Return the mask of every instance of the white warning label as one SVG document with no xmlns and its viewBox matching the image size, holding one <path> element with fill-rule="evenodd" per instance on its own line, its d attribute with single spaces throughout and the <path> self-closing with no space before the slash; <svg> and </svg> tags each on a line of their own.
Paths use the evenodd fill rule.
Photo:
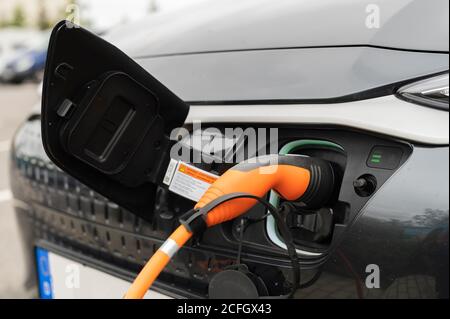
<svg viewBox="0 0 450 319">
<path fill-rule="evenodd" d="M 198 202 L 203 195 L 213 182 L 214 183 L 218 178 L 218 176 L 182 162 L 178 162 L 175 172 L 171 174 L 174 177 L 167 177 L 167 173 L 169 173 L 169 169 L 172 163 L 172 161 L 169 165 L 169 167 L 164 180 L 165 183 L 166 178 L 171 179 L 169 187 L 169 190 L 179 195 L 194 201 Z"/>
</svg>

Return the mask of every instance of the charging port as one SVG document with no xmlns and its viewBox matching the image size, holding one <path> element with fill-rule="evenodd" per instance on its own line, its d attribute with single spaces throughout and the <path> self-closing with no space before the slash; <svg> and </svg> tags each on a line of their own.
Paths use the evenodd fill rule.
<svg viewBox="0 0 450 319">
<path fill-rule="evenodd" d="M 299 140 L 288 143 L 280 150 L 280 154 L 293 154 L 306 156 L 323 159 L 331 163 L 335 176 L 335 187 L 329 201 L 322 207 L 318 207 L 310 208 L 299 205 L 290 205 L 286 219 L 293 235 L 294 241 L 302 252 L 309 251 L 321 251 L 327 248 L 331 242 L 335 224 L 344 222 L 348 210 L 346 204 L 338 201 L 339 194 L 343 176 L 346 166 L 347 159 L 345 151 L 341 146 L 328 141 L 318 140 Z M 285 247 L 283 243 L 274 222 L 272 218 L 268 218 L 267 225 L 267 230 L 270 240 L 281 247 Z M 270 200 L 273 205 L 279 206 L 281 203 L 275 193 L 271 193 Z"/>
</svg>

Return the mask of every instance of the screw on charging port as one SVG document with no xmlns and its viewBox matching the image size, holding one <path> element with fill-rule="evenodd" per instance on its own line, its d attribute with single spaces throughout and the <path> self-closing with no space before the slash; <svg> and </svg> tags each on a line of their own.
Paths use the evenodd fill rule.
<svg viewBox="0 0 450 319">
<path fill-rule="evenodd" d="M 353 183 L 354 188 L 356 193 L 360 196 L 363 197 L 367 197 L 373 194 L 375 191 L 377 187 L 377 182 L 376 178 L 372 175 L 368 174 L 365 174 L 356 179 Z"/>
</svg>

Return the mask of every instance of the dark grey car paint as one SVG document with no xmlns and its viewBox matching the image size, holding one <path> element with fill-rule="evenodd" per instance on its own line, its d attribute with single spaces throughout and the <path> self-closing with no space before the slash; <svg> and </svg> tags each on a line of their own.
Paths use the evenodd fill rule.
<svg viewBox="0 0 450 319">
<path fill-rule="evenodd" d="M 301 100 L 320 99 L 323 103 L 327 99 L 334 99 L 439 72 L 449 71 L 448 49 L 448 0 L 430 2 L 418 0 L 391 1 L 387 0 L 340 1 L 328 0 L 310 1 L 220 0 L 170 13 L 158 14 L 138 22 L 123 26 L 108 33 L 106 39 L 134 58 L 147 70 L 185 101 L 196 102 L 266 100 Z M 373 28 L 367 26 L 368 15 L 374 10 L 378 10 L 380 25 Z M 392 88 L 383 94 L 394 94 Z"/>
<path fill-rule="evenodd" d="M 311 287 L 299 292 L 299 297 L 334 298 L 448 298 L 449 249 L 448 244 L 449 218 L 449 185 L 448 181 L 449 171 L 449 147 L 431 148 L 415 147 L 412 157 L 383 186 L 370 201 L 345 235 L 343 240 L 324 267 L 321 279 Z M 366 278 L 374 272 L 365 269 L 370 265 L 378 265 L 380 273 L 380 287 L 369 289 L 366 284 Z"/>
<path fill-rule="evenodd" d="M 138 63 L 181 98 L 186 101 L 275 100 L 290 100 L 327 99 L 346 96 L 427 75 L 448 70 L 449 66 L 448 54 L 424 53 L 362 47 L 352 48 L 338 48 L 302 49 L 215 53 L 138 59 Z"/>
<path fill-rule="evenodd" d="M 384 46 L 412 50 L 449 51 L 449 2 L 445 0 L 424 1 L 420 0 L 319 0 L 309 1 L 287 0 L 280 1 L 266 0 L 215 0 L 170 13 L 162 13 L 113 31 L 106 38 L 133 57 L 212 51 L 235 50 L 246 50 L 266 48 L 297 47 L 331 45 L 367 45 Z M 379 26 L 366 23 L 371 13 L 379 16 Z"/>
</svg>

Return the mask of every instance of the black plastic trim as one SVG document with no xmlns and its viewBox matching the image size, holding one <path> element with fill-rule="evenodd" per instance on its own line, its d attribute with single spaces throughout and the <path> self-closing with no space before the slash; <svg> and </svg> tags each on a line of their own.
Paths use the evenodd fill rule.
<svg viewBox="0 0 450 319">
<path fill-rule="evenodd" d="M 134 59 L 155 58 L 163 57 L 182 56 L 190 55 L 211 54 L 241 52 L 265 51 L 288 50 L 311 49 L 336 48 L 371 48 L 388 50 L 406 52 L 424 53 L 441 54 L 448 54 L 450 51 L 428 50 L 414 49 L 400 48 L 385 46 L 374 45 L 366 44 L 355 44 L 351 45 L 327 45 L 305 46 L 293 46 L 281 47 L 259 48 L 236 49 L 220 50 L 192 51 L 175 53 L 168 53 L 143 55 L 139 55 L 133 56 Z"/>
</svg>

